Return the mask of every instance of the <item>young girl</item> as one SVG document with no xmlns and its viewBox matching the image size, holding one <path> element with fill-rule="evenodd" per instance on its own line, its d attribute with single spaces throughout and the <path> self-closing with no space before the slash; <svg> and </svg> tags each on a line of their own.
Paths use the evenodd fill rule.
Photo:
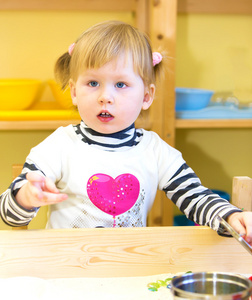
<svg viewBox="0 0 252 300">
<path fill-rule="evenodd" d="M 58 59 L 55 69 L 56 78 L 60 81 L 63 89 L 69 85 L 73 103 L 77 107 L 82 120 L 80 124 L 59 128 L 40 144 L 32 149 L 25 162 L 22 173 L 1 196 L 1 217 L 10 226 L 21 226 L 29 223 L 42 205 L 51 205 L 47 228 L 114 227 L 146 226 L 146 219 L 154 200 L 157 189 L 163 190 L 166 194 L 188 218 L 199 224 L 208 225 L 220 234 L 226 234 L 215 216 L 220 215 L 225 219 L 239 232 L 245 234 L 248 242 L 252 241 L 252 213 L 241 211 L 203 186 L 193 171 L 184 161 L 180 152 L 169 146 L 153 132 L 135 128 L 134 123 L 141 111 L 149 108 L 154 98 L 155 90 L 155 82 L 157 75 L 164 67 L 165 61 L 160 53 L 153 53 L 147 37 L 132 26 L 118 21 L 111 21 L 96 25 L 84 32 L 76 42 L 69 47 L 69 51 Z"/>
</svg>

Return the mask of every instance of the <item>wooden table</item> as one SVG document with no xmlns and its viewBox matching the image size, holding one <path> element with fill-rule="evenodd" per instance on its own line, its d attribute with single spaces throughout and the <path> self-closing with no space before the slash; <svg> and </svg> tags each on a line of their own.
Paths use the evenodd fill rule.
<svg viewBox="0 0 252 300">
<path fill-rule="evenodd" d="M 0 277 L 5 278 L 19 276 L 35 276 L 46 279 L 53 278 L 102 277 L 143 276 L 166 273 L 171 273 L 191 271 L 205 271 L 230 272 L 248 274 L 252 274 L 252 257 L 234 238 L 219 237 L 216 232 L 207 227 L 193 226 L 191 227 L 158 227 L 136 228 L 113 228 L 43 230 L 4 230 L 0 231 Z"/>
</svg>

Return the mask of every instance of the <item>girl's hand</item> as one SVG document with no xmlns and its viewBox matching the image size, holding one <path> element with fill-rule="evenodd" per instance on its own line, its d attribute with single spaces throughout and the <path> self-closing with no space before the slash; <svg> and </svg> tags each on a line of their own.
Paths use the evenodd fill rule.
<svg viewBox="0 0 252 300">
<path fill-rule="evenodd" d="M 251 245 L 252 245 L 252 212 L 238 212 L 232 214 L 227 218 L 227 222 L 240 234 L 242 234 L 243 238 Z"/>
<path fill-rule="evenodd" d="M 29 172 L 26 176 L 28 182 L 24 185 L 22 187 L 18 192 L 16 196 L 16 201 L 23 207 L 30 210 L 37 207 L 54 204 L 65 200 L 68 198 L 67 194 L 63 194 L 59 192 L 54 183 L 51 179 L 38 174 L 33 172 Z"/>
</svg>

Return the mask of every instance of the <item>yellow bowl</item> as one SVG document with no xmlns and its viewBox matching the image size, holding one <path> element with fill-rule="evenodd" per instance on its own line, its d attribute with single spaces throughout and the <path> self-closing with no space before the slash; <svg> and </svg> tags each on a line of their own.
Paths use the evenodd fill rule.
<svg viewBox="0 0 252 300">
<path fill-rule="evenodd" d="M 27 109 L 36 101 L 37 101 L 40 95 L 42 85 L 40 80 L 30 79 L 0 79 L 0 110 L 23 110 Z"/>
<path fill-rule="evenodd" d="M 65 109 L 70 109 L 74 107 L 71 96 L 69 87 L 67 88 L 63 91 L 58 83 L 57 84 L 55 80 L 49 80 L 47 81 L 51 89 L 53 95 L 55 99 L 60 106 Z"/>
</svg>

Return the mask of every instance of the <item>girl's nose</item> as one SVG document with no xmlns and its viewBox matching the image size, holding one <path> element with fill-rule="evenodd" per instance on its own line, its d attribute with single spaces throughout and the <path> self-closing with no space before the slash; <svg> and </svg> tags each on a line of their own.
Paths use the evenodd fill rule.
<svg viewBox="0 0 252 300">
<path fill-rule="evenodd" d="M 98 99 L 98 102 L 101 104 L 112 104 L 114 101 L 112 93 L 107 89 L 105 90 L 103 90 Z"/>
</svg>

